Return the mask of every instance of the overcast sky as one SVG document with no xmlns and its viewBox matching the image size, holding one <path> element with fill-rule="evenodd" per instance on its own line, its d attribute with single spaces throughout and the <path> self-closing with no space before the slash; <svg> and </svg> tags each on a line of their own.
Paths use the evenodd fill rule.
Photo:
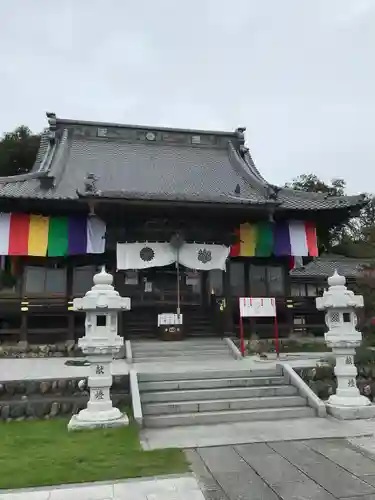
<svg viewBox="0 0 375 500">
<path fill-rule="evenodd" d="M 239 125 L 245 125 L 248 145 L 260 171 L 272 183 L 282 183 L 300 174 L 313 172 L 326 180 L 336 177 L 346 178 L 349 192 L 375 191 L 375 0 L 79 0 L 0 0 L 0 133 L 24 123 L 37 132 L 46 125 L 45 112 L 52 111 L 65 118 L 196 128 L 232 130 Z"/>
</svg>

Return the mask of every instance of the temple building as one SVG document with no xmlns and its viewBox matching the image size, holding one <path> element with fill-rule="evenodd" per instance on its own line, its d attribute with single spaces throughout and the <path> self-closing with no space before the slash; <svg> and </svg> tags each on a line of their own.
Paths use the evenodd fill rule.
<svg viewBox="0 0 375 500">
<path fill-rule="evenodd" d="M 244 127 L 231 132 L 191 130 L 80 121 L 57 118 L 54 113 L 47 113 L 48 127 L 42 137 L 34 167 L 29 174 L 0 178 L 0 252 L 2 259 L 0 302 L 0 342 L 50 343 L 75 340 L 83 334 L 84 316 L 72 311 L 72 299 L 81 296 L 91 287 L 93 274 L 103 265 L 115 276 L 115 286 L 121 295 L 131 297 L 131 311 L 123 313 L 120 319 L 120 333 L 127 338 L 156 337 L 159 313 L 183 313 L 184 335 L 234 335 L 238 332 L 239 297 L 275 297 L 281 335 L 289 335 L 294 329 L 294 309 L 290 306 L 293 294 L 290 270 L 297 258 L 307 264 L 318 256 L 319 235 L 356 213 L 365 204 L 362 196 L 336 197 L 281 188 L 266 181 L 258 170 L 245 143 Z M 267 336 L 272 330 L 269 318 L 246 321 L 246 332 Z"/>
</svg>

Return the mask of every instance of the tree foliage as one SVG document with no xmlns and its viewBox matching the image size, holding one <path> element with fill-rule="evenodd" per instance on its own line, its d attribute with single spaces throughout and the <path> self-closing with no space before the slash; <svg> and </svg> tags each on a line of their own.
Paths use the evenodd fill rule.
<svg viewBox="0 0 375 500">
<path fill-rule="evenodd" d="M 11 176 L 29 172 L 34 164 L 40 141 L 40 135 L 32 133 L 30 129 L 26 126 L 20 126 L 13 131 L 4 134 L 0 141 L 0 176 Z"/>
<path fill-rule="evenodd" d="M 346 182 L 342 179 L 332 179 L 331 183 L 330 185 L 321 180 L 314 174 L 303 174 L 294 179 L 291 183 L 286 183 L 285 187 L 302 191 L 319 193 L 328 195 L 329 196 L 342 196 L 345 194 Z"/>
</svg>

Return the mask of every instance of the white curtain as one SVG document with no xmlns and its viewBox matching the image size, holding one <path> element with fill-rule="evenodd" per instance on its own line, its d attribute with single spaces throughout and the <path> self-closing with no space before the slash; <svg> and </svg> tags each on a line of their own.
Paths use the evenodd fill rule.
<svg viewBox="0 0 375 500">
<path fill-rule="evenodd" d="M 130 269 L 143 269 L 153 267 L 166 266 L 176 261 L 176 253 L 173 247 L 168 243 L 153 243 L 144 242 L 140 243 L 117 243 L 117 269 L 121 270 Z"/>
<path fill-rule="evenodd" d="M 100 254 L 105 252 L 105 245 L 106 241 L 105 237 L 106 233 L 106 223 L 98 217 L 90 215 L 87 219 L 87 254 Z"/>
<path fill-rule="evenodd" d="M 302 221 L 289 221 L 289 229 L 291 249 L 291 255 L 296 256 L 308 256 L 308 248 L 306 234 L 305 223 Z"/>
<path fill-rule="evenodd" d="M 179 251 L 178 258 L 180 264 L 190 269 L 207 270 L 211 270 L 216 269 L 225 270 L 226 260 L 229 254 L 230 248 L 223 245 L 208 244 L 184 243 Z"/>
</svg>

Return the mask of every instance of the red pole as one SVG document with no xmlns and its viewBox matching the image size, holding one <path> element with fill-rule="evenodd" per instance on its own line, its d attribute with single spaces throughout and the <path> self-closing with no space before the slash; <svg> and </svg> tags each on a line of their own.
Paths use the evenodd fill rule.
<svg viewBox="0 0 375 500">
<path fill-rule="evenodd" d="M 245 355 L 245 349 L 244 336 L 243 319 L 241 313 L 240 301 L 241 299 L 239 297 L 239 311 L 240 317 L 239 321 L 240 331 L 240 347 L 241 353 L 244 358 Z"/>
</svg>

